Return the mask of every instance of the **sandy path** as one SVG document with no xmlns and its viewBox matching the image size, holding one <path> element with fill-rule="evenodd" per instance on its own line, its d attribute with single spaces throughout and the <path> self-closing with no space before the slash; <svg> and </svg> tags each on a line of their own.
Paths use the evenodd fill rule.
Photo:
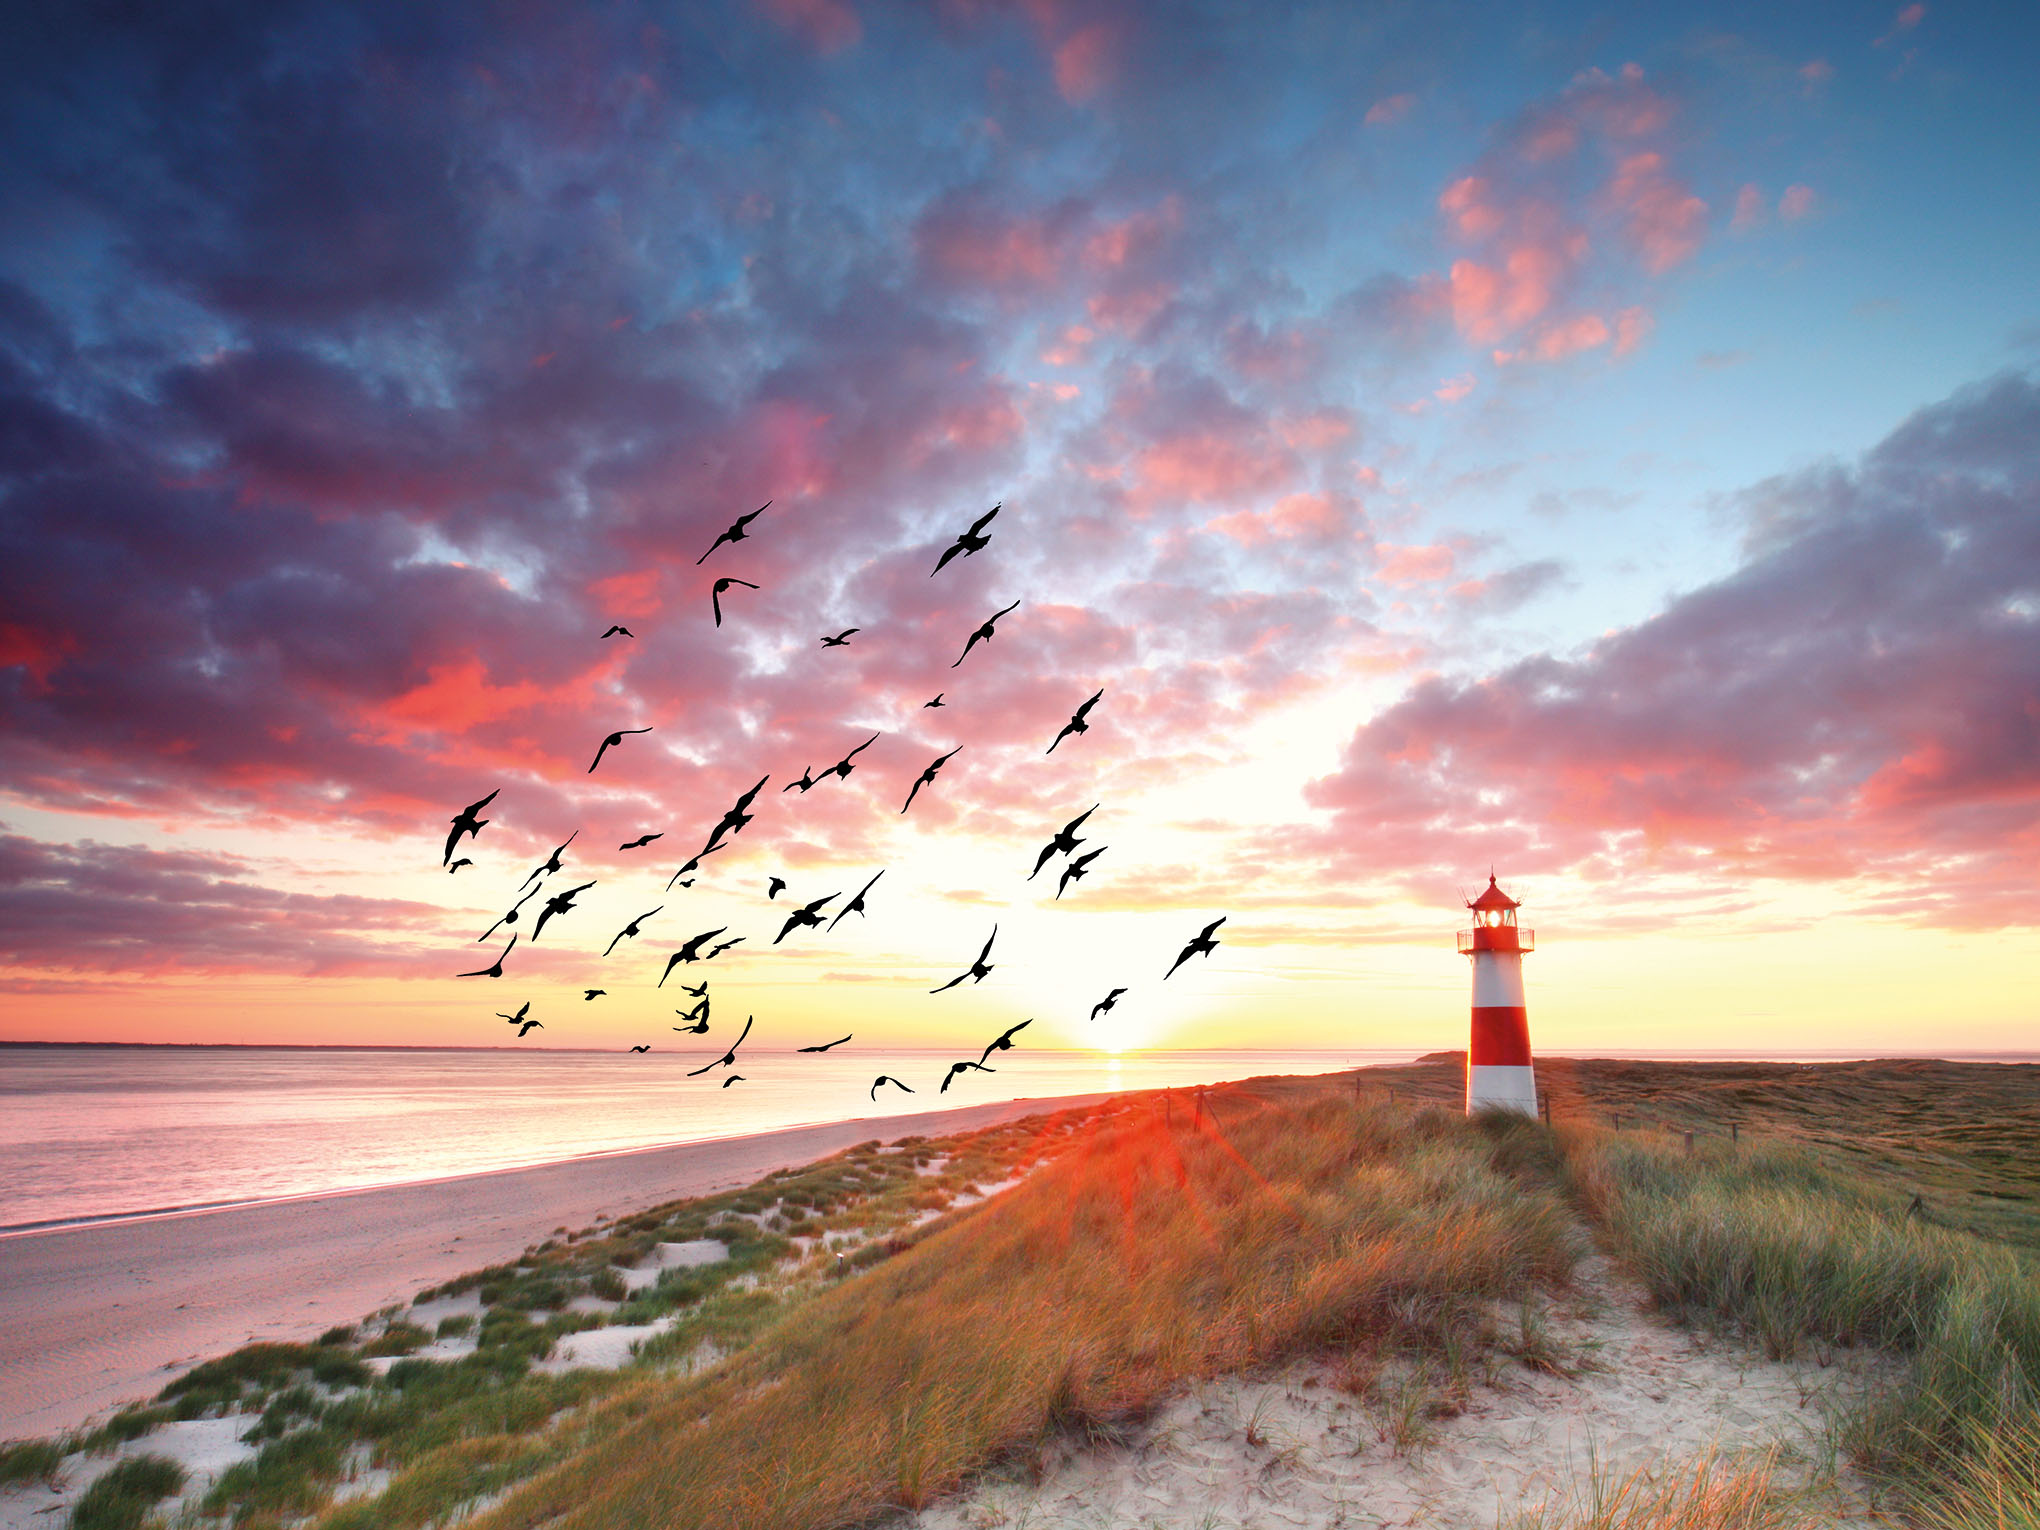
<svg viewBox="0 0 2040 1530">
<path fill-rule="evenodd" d="M 1852 1473 L 1828 1481 L 1821 1468 L 1826 1407 L 1855 1395 L 1871 1362 L 1861 1357 L 1825 1369 L 1809 1360 L 1775 1363 L 1739 1343 L 1697 1336 L 1646 1312 L 1641 1292 L 1596 1257 L 1582 1265 L 1579 1300 L 1553 1316 L 1552 1334 L 1567 1351 L 1588 1354 L 1597 1367 L 1569 1380 L 1502 1359 L 1492 1385 L 1475 1388 L 1463 1413 L 1428 1423 L 1429 1442 L 1412 1450 L 1394 1448 L 1387 1411 L 1339 1389 L 1335 1374 L 1322 1364 L 1299 1364 L 1268 1376 L 1215 1378 L 1187 1389 L 1117 1445 L 1090 1446 L 1064 1441 L 916 1515 L 889 1521 L 888 1530 L 1096 1530 L 1211 1530 L 1415 1526 L 1447 1530 L 1491 1530 L 1546 1502 L 1563 1503 L 1598 1469 L 1611 1475 L 1776 1447 L 1785 1483 L 1821 1482 L 1824 1526 L 1870 1527 Z"/>
<path fill-rule="evenodd" d="M 576 1228 L 676 1198 L 742 1186 L 777 1168 L 803 1164 L 859 1142 L 969 1129 L 1111 1097 L 1095 1094 L 815 1126 L 411 1185 L 0 1237 L 0 1439 L 41 1436 L 70 1429 L 112 1405 L 155 1393 L 171 1372 L 253 1340 L 306 1340 L 464 1271 L 512 1259 L 560 1226 Z"/>
</svg>

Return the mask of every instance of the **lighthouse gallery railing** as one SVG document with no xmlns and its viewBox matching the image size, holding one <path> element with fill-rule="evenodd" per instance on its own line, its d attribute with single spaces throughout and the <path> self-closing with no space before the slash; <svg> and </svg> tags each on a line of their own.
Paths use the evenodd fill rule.
<svg viewBox="0 0 2040 1530">
<path fill-rule="evenodd" d="M 1513 951 L 1528 952 L 1534 951 L 1534 929 L 1506 926 L 1478 926 L 1470 930 L 1462 930 L 1457 933 L 1457 950 L 1461 955 L 1480 950 Z"/>
</svg>

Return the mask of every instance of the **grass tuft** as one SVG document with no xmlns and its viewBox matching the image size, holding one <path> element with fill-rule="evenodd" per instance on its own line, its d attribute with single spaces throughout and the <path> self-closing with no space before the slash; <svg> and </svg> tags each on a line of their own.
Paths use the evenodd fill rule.
<svg viewBox="0 0 2040 1530">
<path fill-rule="evenodd" d="M 174 1461 L 155 1455 L 138 1455 L 119 1462 L 87 1488 L 74 1507 L 69 1520 L 70 1530 L 136 1530 L 160 1500 L 181 1490 L 186 1476 L 184 1468 Z"/>
<path fill-rule="evenodd" d="M 46 1440 L 27 1440 L 0 1445 L 0 1484 L 34 1481 L 55 1482 L 64 1453 L 62 1447 L 55 1442 Z"/>
</svg>

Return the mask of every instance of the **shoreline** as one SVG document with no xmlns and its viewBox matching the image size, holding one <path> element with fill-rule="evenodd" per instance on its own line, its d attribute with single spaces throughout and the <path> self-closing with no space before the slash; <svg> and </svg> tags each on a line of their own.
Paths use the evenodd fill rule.
<svg viewBox="0 0 2040 1530">
<path fill-rule="evenodd" d="M 743 1186 L 776 1169 L 802 1165 L 865 1141 L 966 1130 L 1113 1098 L 1126 1090 L 1018 1100 L 874 1120 L 863 1118 L 575 1157 L 535 1165 L 381 1186 L 22 1230 L 0 1239 L 0 1427 L 7 1439 L 57 1435 L 122 1402 L 152 1396 L 176 1370 L 255 1341 L 304 1341 L 465 1272 L 514 1258 L 561 1227 L 576 1228 L 673 1200 Z"/>
</svg>

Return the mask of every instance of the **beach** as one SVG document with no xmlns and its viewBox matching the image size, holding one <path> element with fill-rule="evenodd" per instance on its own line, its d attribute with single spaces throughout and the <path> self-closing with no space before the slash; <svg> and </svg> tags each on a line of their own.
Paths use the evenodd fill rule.
<svg viewBox="0 0 2040 1530">
<path fill-rule="evenodd" d="M 745 1185 L 778 1168 L 802 1164 L 863 1141 L 976 1128 L 1109 1097 L 1094 1094 L 1007 1102 L 887 1119 L 845 1121 L 368 1190 L 310 1196 L 211 1210 L 44 1229 L 0 1237 L 0 1439 L 57 1434 L 123 1402 L 152 1395 L 181 1368 L 253 1340 L 300 1341 L 412 1296 L 419 1288 L 510 1258 L 562 1228 L 575 1229 L 674 1199 Z"/>
</svg>

